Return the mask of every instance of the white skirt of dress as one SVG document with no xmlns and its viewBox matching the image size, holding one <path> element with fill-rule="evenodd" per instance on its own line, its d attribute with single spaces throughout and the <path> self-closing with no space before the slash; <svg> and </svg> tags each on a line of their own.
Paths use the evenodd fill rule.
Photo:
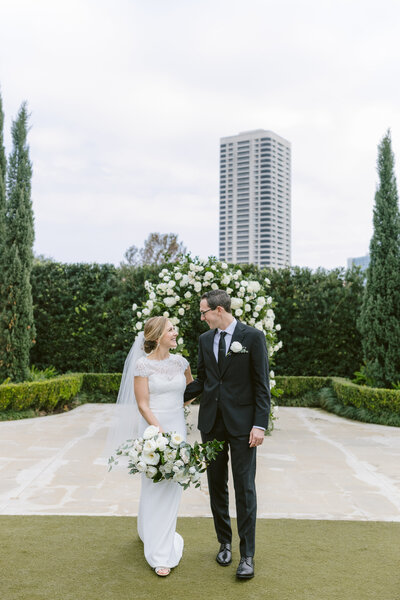
<svg viewBox="0 0 400 600">
<path fill-rule="evenodd" d="M 146 560 L 151 567 L 165 567 L 172 568 L 178 565 L 182 556 L 184 544 L 183 538 L 176 531 L 177 516 L 183 488 L 177 483 L 173 481 L 164 481 L 156 483 L 142 474 L 141 491 L 137 523 L 139 536 L 144 545 L 144 553 Z M 165 431 L 175 431 L 186 437 L 185 424 L 183 409 L 174 413 L 169 412 L 163 413 L 155 411 L 156 415 Z"/>
</svg>

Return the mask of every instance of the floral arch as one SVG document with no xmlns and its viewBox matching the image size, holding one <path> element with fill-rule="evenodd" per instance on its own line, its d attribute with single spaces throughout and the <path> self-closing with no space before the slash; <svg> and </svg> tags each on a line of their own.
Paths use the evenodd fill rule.
<svg viewBox="0 0 400 600">
<path fill-rule="evenodd" d="M 232 298 L 232 314 L 243 322 L 260 330 L 265 334 L 269 357 L 272 363 L 274 355 L 282 346 L 282 342 L 277 340 L 277 333 L 280 329 L 280 325 L 275 323 L 274 302 L 268 291 L 271 282 L 266 278 L 261 282 L 244 278 L 239 266 L 231 266 L 212 257 L 205 260 L 186 255 L 180 262 L 159 270 L 159 283 L 145 282 L 146 296 L 141 306 L 133 305 L 133 327 L 136 332 L 142 330 L 145 321 L 152 316 L 165 315 L 176 327 L 179 334 L 177 352 L 187 356 L 189 355 L 185 342 L 193 333 L 192 321 L 194 314 L 198 320 L 200 298 L 202 294 L 211 289 L 224 289 Z M 273 395 L 278 396 L 278 390 L 274 389 L 275 383 L 274 371 L 270 370 L 270 384 Z"/>
</svg>

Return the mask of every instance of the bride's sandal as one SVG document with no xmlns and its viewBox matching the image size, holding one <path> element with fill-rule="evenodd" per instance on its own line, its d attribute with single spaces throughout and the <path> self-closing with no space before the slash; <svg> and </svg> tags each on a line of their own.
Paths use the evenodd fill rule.
<svg viewBox="0 0 400 600">
<path fill-rule="evenodd" d="M 171 571 L 171 569 L 166 567 L 156 567 L 154 570 L 157 575 L 161 577 L 165 577 L 169 575 Z"/>
</svg>

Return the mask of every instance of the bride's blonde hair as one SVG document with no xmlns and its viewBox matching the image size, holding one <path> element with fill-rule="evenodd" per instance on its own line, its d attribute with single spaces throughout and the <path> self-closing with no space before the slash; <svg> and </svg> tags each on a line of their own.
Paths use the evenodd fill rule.
<svg viewBox="0 0 400 600">
<path fill-rule="evenodd" d="M 157 348 L 159 339 L 161 338 L 165 330 L 168 321 L 167 317 L 161 316 L 151 317 L 151 318 L 147 320 L 144 326 L 144 351 L 148 354 L 153 351 Z"/>
</svg>

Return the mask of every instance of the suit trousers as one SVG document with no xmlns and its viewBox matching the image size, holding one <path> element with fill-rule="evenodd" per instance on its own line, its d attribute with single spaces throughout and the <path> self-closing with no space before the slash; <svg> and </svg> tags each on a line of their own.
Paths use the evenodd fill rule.
<svg viewBox="0 0 400 600">
<path fill-rule="evenodd" d="M 225 426 L 222 414 L 218 409 L 216 419 L 212 430 L 208 433 L 201 433 L 203 442 L 215 440 L 225 441 L 223 449 L 211 463 L 207 470 L 210 501 L 217 538 L 220 543 L 232 543 L 232 532 L 229 511 L 228 472 L 229 450 L 230 450 L 232 470 L 235 493 L 238 532 L 240 540 L 240 556 L 254 556 L 255 548 L 255 531 L 257 504 L 255 484 L 256 462 L 256 448 L 249 448 L 249 434 L 244 436 L 231 436 Z"/>
</svg>

